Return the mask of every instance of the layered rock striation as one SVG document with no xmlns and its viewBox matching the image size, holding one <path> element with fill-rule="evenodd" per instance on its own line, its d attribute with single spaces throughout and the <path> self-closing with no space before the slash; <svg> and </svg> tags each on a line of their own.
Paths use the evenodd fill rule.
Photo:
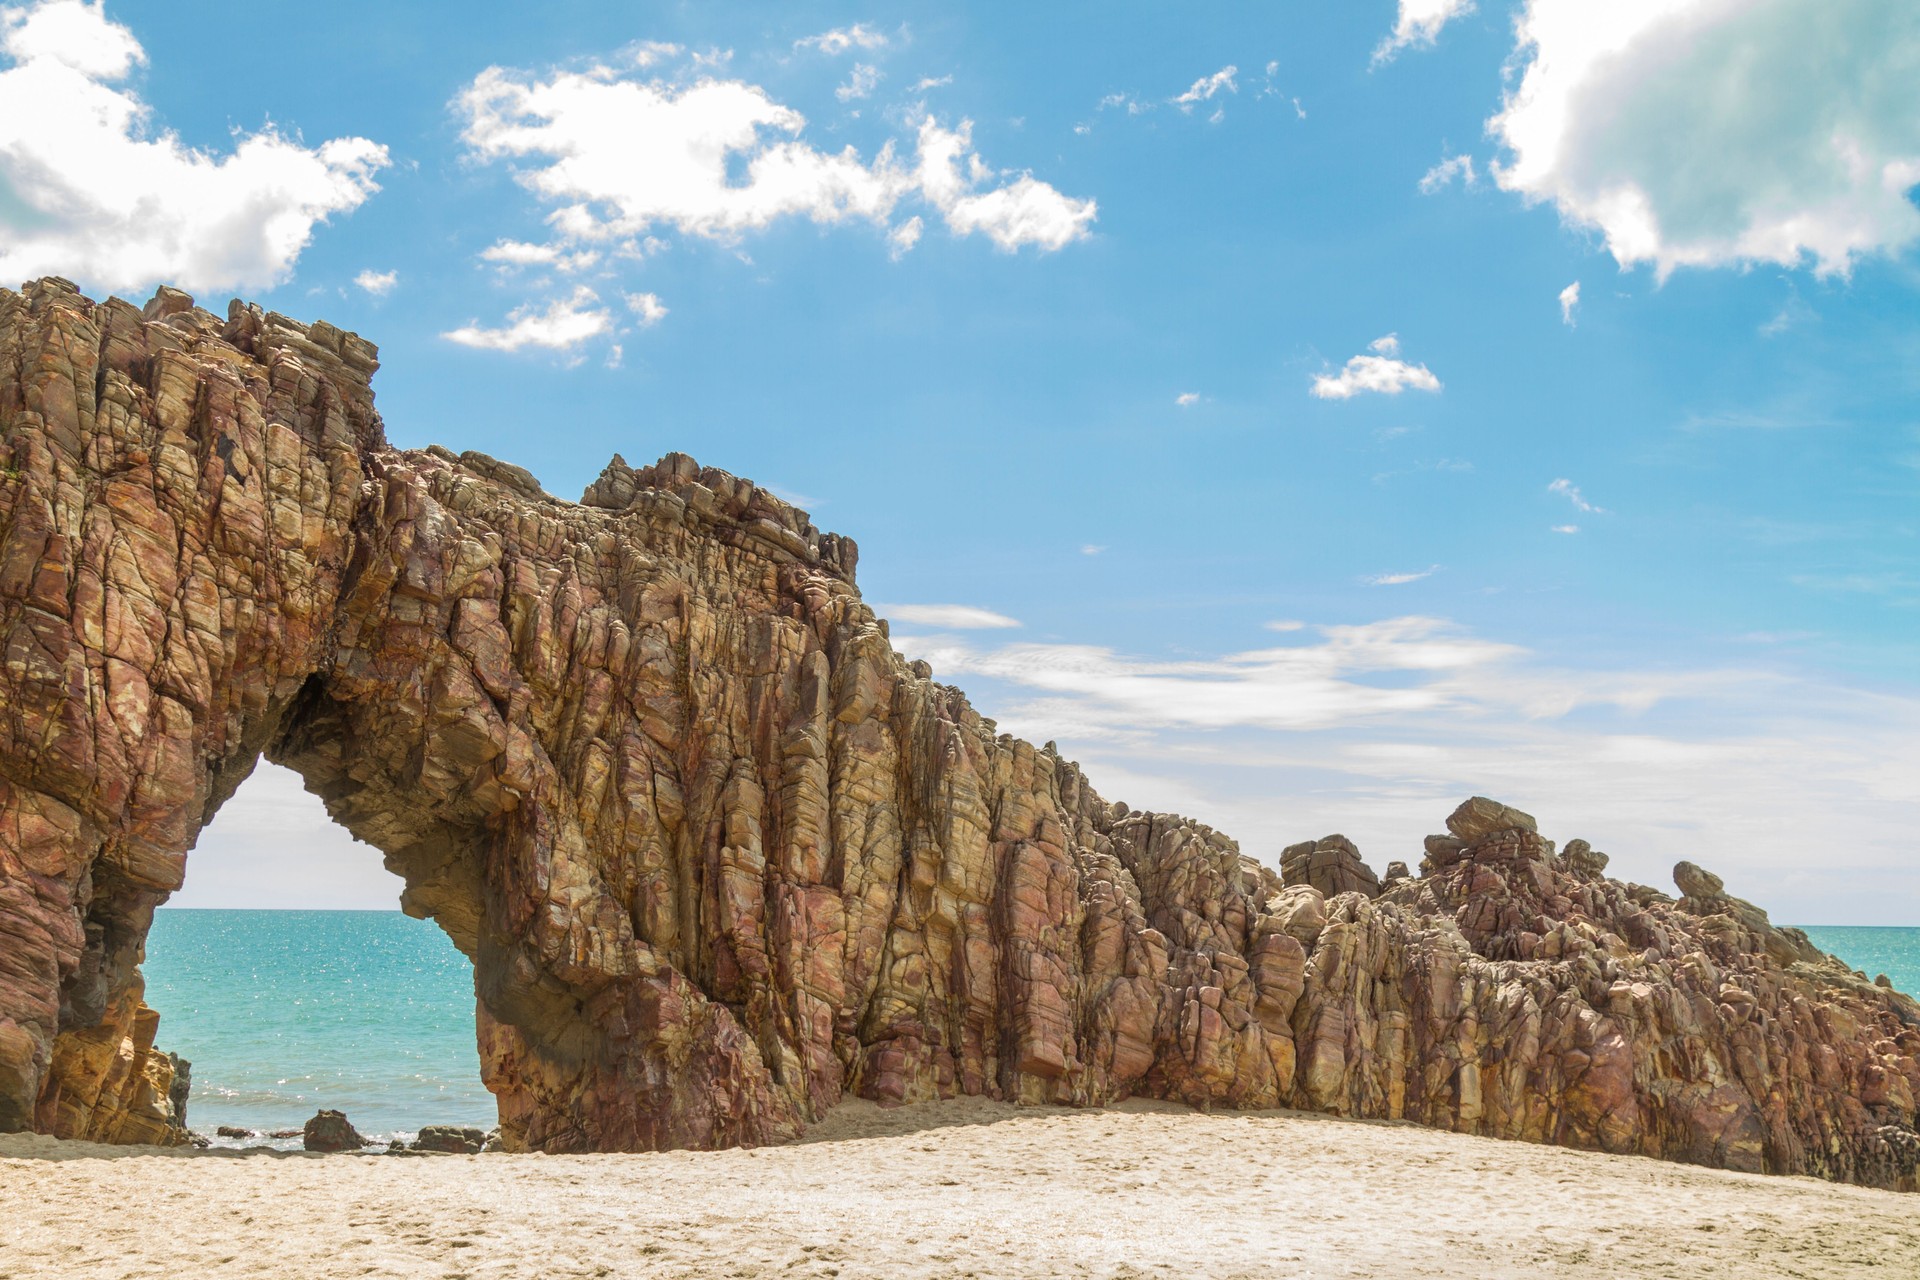
<svg viewBox="0 0 1920 1280">
<path fill-rule="evenodd" d="M 1462 1131 L 1913 1189 L 1920 1008 L 1853 974 L 1692 868 L 1677 900 L 1603 878 L 1604 854 L 1555 851 L 1528 816 L 1481 798 L 1460 807 L 1413 874 L 1397 865 L 1382 886 L 1343 837 L 1292 849 L 1285 883 L 1205 824 L 1105 802 L 1070 761 L 1007 735 L 894 648 L 854 587 L 856 548 L 752 484 L 674 453 L 644 469 L 615 459 L 577 504 L 550 497 L 527 472 L 476 454 L 391 449 L 372 403 L 373 347 L 353 335 L 235 304 L 221 318 L 166 289 L 142 309 L 46 279 L 0 300 L 0 1128 L 155 1142 L 173 1131 L 136 970 L 153 908 L 181 885 L 195 836 L 263 755 L 296 769 L 332 815 L 405 879 L 404 909 L 436 920 L 474 962 L 481 1060 L 508 1149 L 622 1150 L 790 1139 L 848 1093 L 896 1103 L 964 1094 L 1088 1106 L 1131 1096 L 1408 1119 Z"/>
</svg>

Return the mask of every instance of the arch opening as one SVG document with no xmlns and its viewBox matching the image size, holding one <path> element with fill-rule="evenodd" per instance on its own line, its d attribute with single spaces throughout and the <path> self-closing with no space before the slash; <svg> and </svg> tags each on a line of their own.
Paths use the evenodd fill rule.
<svg viewBox="0 0 1920 1280">
<path fill-rule="evenodd" d="M 405 883 L 332 819 L 291 768 L 262 762 L 200 833 L 182 890 L 156 911 L 144 951 L 145 1003 L 161 1015 L 163 1046 L 192 1065 L 185 1117 L 188 1127 L 217 1146 L 300 1146 L 297 1130 L 320 1108 L 341 1110 L 368 1140 L 410 1139 L 427 1123 L 492 1129 L 497 1110 L 479 1075 L 472 963 L 438 925 L 397 908 Z"/>
</svg>

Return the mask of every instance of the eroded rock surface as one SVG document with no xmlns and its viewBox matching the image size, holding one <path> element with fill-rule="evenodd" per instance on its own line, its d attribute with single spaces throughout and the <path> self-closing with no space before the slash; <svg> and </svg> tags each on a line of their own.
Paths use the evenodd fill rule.
<svg viewBox="0 0 1920 1280">
<path fill-rule="evenodd" d="M 1359 892 L 1370 898 L 1378 896 L 1382 882 L 1361 858 L 1356 845 L 1344 835 L 1334 834 L 1315 840 L 1289 846 L 1281 852 L 1282 880 L 1287 884 L 1307 884 L 1329 897 L 1348 892 Z M 1404 864 L 1397 864 L 1404 875 Z"/>
<path fill-rule="evenodd" d="M 1132 1095 L 1414 1120 L 1463 1131 L 1913 1188 L 1920 1011 L 1690 874 L 1681 900 L 1601 878 L 1591 858 L 1559 858 L 1528 815 L 1477 797 L 1382 887 L 1336 847 L 1327 888 L 1282 880 L 1205 824 L 1107 803 L 1069 761 L 1006 735 L 893 647 L 853 586 L 856 549 L 760 488 L 676 454 L 641 469 L 616 458 L 577 505 L 549 497 L 526 471 L 474 454 L 389 448 L 369 390 L 374 348 L 353 335 L 236 305 L 220 318 L 168 290 L 143 309 L 44 280 L 0 301 L 0 1128 L 164 1141 L 165 1112 L 136 968 L 154 906 L 180 885 L 195 835 L 263 755 L 296 769 L 337 819 L 406 879 L 405 909 L 437 920 L 475 965 L 481 1063 L 508 1149 L 605 1150 L 770 1142 L 792 1137 L 848 1093 L 889 1102 L 979 1093 L 1016 1101 L 1097 1104 Z"/>
</svg>

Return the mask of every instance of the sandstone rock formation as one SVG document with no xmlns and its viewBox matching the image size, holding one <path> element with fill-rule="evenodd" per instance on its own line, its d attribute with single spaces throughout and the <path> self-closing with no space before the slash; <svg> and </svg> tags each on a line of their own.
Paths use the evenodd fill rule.
<svg viewBox="0 0 1920 1280">
<path fill-rule="evenodd" d="M 1609 862 L 1608 854 L 1593 850 L 1590 843 L 1583 839 L 1575 839 L 1568 841 L 1561 854 L 1569 869 L 1583 876 L 1601 876 Z"/>
<path fill-rule="evenodd" d="M 143 309 L 44 280 L 0 302 L 0 1128 L 152 1139 L 164 1096 L 136 971 L 153 908 L 181 884 L 195 835 L 263 755 L 287 765 L 406 881 L 404 908 L 435 919 L 474 962 L 481 1061 L 509 1149 L 606 1150 L 771 1142 L 793 1136 L 848 1093 L 888 1102 L 980 1093 L 1017 1101 L 1098 1104 L 1132 1095 L 1411 1119 L 1460 1131 L 1913 1188 L 1920 1008 L 1860 978 L 1701 878 L 1680 902 L 1557 856 L 1528 815 L 1476 797 L 1427 843 L 1420 874 L 1368 889 L 1340 850 L 1331 887 L 1286 883 L 1205 824 L 1108 803 L 1058 754 L 1001 734 L 922 664 L 904 661 L 853 586 L 856 549 L 758 487 L 675 453 L 638 470 L 616 458 L 577 505 L 549 497 L 527 472 L 478 455 L 389 448 L 368 387 L 376 352 L 356 336 L 234 304 L 222 319 L 165 290 Z"/>
<path fill-rule="evenodd" d="M 1289 846 L 1281 852 L 1281 869 L 1283 882 L 1288 885 L 1302 884 L 1310 886 L 1328 897 L 1348 892 L 1359 892 L 1370 898 L 1378 896 L 1382 883 L 1361 858 L 1357 847 L 1346 836 L 1335 833 L 1316 841 L 1309 841 Z"/>
</svg>

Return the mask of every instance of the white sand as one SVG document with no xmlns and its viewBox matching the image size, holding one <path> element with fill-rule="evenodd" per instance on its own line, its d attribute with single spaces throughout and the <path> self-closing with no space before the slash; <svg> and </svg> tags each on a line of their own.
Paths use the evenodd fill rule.
<svg viewBox="0 0 1920 1280">
<path fill-rule="evenodd" d="M 751 1151 L 646 1155 L 418 1157 L 143 1152 L 0 1134 L 0 1278 L 55 1277 L 633 1277 L 1415 1277 L 1669 1277 L 1686 1280 L 1920 1276 L 1920 1197 L 1463 1137 L 1410 1127 L 1281 1113 L 1204 1115 L 1151 1103 L 1105 1111 L 1021 1110 L 977 1100 L 891 1110 L 849 1103 L 800 1145 Z"/>
</svg>

